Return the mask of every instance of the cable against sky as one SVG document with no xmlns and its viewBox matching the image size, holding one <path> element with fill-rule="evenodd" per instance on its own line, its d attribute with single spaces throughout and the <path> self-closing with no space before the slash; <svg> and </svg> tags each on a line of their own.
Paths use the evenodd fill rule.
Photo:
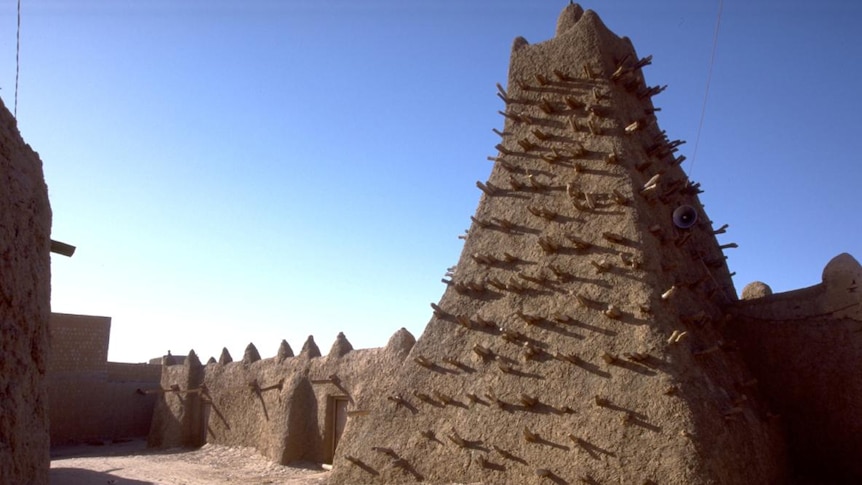
<svg viewBox="0 0 862 485">
<path fill-rule="evenodd" d="M 20 65 L 20 41 L 21 19 L 21 0 L 18 0 L 17 5 L 17 19 L 16 42 L 16 62 L 15 85 L 14 102 L 13 115 L 17 120 L 18 92 Z"/>
<path fill-rule="evenodd" d="M 695 142 L 693 149 L 691 162 L 689 165 L 688 177 L 692 177 L 693 171 L 693 167 L 697 157 L 699 143 L 704 122 L 706 109 L 712 76 L 718 38 L 723 7 L 723 0 L 719 0 L 719 6 L 714 33 L 712 48 L 709 64 L 708 72 L 701 114 L 698 125 Z"/>
</svg>

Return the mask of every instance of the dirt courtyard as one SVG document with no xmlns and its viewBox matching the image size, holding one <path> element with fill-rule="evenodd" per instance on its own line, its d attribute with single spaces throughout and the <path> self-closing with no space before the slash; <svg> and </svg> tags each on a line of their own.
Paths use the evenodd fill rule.
<svg viewBox="0 0 862 485">
<path fill-rule="evenodd" d="M 208 444 L 196 450 L 182 449 L 157 450 L 147 449 L 144 439 L 98 446 L 85 445 L 55 448 L 51 452 L 50 484 L 56 485 L 208 485 L 247 484 L 251 485 L 274 484 L 309 485 L 324 484 L 330 473 L 316 464 L 288 467 L 271 463 L 251 448 L 221 446 Z"/>
</svg>

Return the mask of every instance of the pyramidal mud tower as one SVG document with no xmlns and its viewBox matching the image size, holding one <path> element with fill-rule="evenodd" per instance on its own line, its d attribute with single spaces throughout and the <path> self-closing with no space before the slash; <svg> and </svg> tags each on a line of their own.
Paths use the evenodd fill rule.
<svg viewBox="0 0 862 485">
<path fill-rule="evenodd" d="M 205 443 L 253 447 L 278 464 L 302 461 L 333 463 L 331 483 L 403 483 L 712 484 L 861 483 L 862 451 L 862 380 L 857 376 L 862 344 L 862 265 L 846 253 L 826 264 L 820 285 L 777 294 L 759 281 L 746 286 L 738 300 L 722 250 L 716 238 L 726 227 L 713 228 L 698 199 L 699 188 L 681 171 L 677 147 L 658 127 L 651 98 L 664 88 L 647 86 L 641 70 L 651 59 L 638 57 L 629 41 L 610 32 L 594 13 L 571 4 L 562 11 L 554 39 L 531 46 L 522 37 L 514 41 L 507 87 L 498 86 L 505 120 L 489 180 L 476 183 L 482 194 L 460 259 L 440 301 L 432 304 L 433 317 L 418 341 L 401 328 L 384 348 L 355 350 L 341 333 L 325 357 L 310 336 L 297 356 L 284 340 L 274 358 L 263 359 L 251 343 L 240 361 L 234 362 L 227 351 L 203 365 L 192 350 L 182 364 L 164 360 L 159 388 L 139 391 L 158 395 L 148 441 L 154 447 L 199 446 Z"/>
<path fill-rule="evenodd" d="M 783 437 L 738 349 L 724 342 L 726 308 L 737 300 L 717 234 L 698 199 L 698 186 L 688 180 L 675 153 L 680 142 L 669 140 L 657 124 L 651 97 L 664 88 L 647 86 L 641 71 L 650 58 L 639 58 L 629 40 L 609 32 L 595 13 L 570 4 L 560 15 L 554 39 L 531 45 L 521 37 L 514 40 L 507 86 L 499 87 L 505 121 L 489 180 L 476 183 L 483 193 L 459 261 L 429 324 L 395 374 L 378 376 L 387 389 L 349 420 L 334 461 L 333 483 L 400 483 L 417 480 L 432 482 L 698 484 L 783 483 L 786 467 Z"/>
</svg>

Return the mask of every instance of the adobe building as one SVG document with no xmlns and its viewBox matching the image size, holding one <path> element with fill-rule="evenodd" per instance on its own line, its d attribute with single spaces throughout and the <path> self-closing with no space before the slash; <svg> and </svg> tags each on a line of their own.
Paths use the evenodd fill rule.
<svg viewBox="0 0 862 485">
<path fill-rule="evenodd" d="M 111 323 L 110 317 L 52 313 L 49 322 L 50 349 L 46 377 L 48 396 L 51 446 L 75 443 L 98 443 L 148 436 L 157 396 L 145 394 L 144 390 L 159 386 L 162 365 L 107 362 Z"/>
<path fill-rule="evenodd" d="M 146 415 L 129 411 L 157 400 L 148 435 L 151 446 L 196 446 L 207 442 L 254 447 L 276 462 L 334 462 L 333 483 L 477 482 L 488 483 L 857 483 L 862 481 L 862 426 L 857 416 L 862 390 L 856 367 L 862 353 L 862 267 L 851 255 L 841 254 L 826 265 L 820 285 L 776 295 L 762 282 L 747 286 L 738 301 L 716 234 L 697 197 L 698 189 L 679 168 L 678 145 L 658 129 L 651 97 L 664 88 L 647 86 L 642 73 L 650 58 L 639 58 L 628 40 L 612 34 L 594 13 L 571 4 L 561 13 L 555 38 L 532 46 L 520 37 L 514 41 L 507 87 L 500 87 L 505 122 L 489 179 L 476 185 L 483 192 L 458 266 L 419 341 L 402 329 L 381 349 L 354 350 L 341 334 L 325 357 L 310 338 L 296 357 L 285 341 L 274 358 L 262 359 L 252 344 L 237 363 L 227 353 L 203 366 L 192 351 L 181 364 L 143 367 L 106 362 L 109 319 L 58 314 L 50 325 L 56 346 L 49 349 L 51 214 L 39 156 L 20 138 L 14 119 L 0 101 L 0 252 L 3 256 L 0 292 L 0 483 L 47 484 L 50 404 L 55 440 L 78 439 L 94 425 L 97 437 L 122 437 L 147 427 Z M 123 411 L 88 415 L 107 402 Z M 86 430 L 73 428 L 75 419 L 87 423 Z M 90 391 L 66 397 L 79 386 Z"/>
<path fill-rule="evenodd" d="M 205 443 L 252 447 L 273 461 L 282 464 L 301 462 L 332 463 L 335 451 L 349 416 L 362 414 L 374 397 L 387 393 L 385 375 L 392 375 L 400 367 L 416 340 L 407 330 L 401 329 L 392 336 L 386 347 L 354 350 L 344 335 L 340 334 L 325 357 L 310 336 L 297 356 L 286 341 L 282 341 L 275 357 L 262 359 L 254 344 L 249 344 L 241 360 L 235 362 L 225 348 L 217 362 L 213 359 L 203 366 L 192 349 L 184 363 L 163 366 L 158 400 L 148 441 L 150 447 L 200 446 Z"/>
<path fill-rule="evenodd" d="M 47 366 L 47 331 L 50 312 L 50 239 L 52 216 L 40 158 L 21 138 L 15 119 L 0 99 L 0 214 L 0 446 L 0 484 L 43 484 L 48 482 L 49 452 L 47 401 L 45 378 Z"/>
<path fill-rule="evenodd" d="M 750 284 L 738 300 L 717 233 L 698 198 L 699 189 L 680 168 L 679 144 L 659 129 L 651 98 L 665 88 L 646 84 L 642 70 L 651 60 L 639 57 L 628 39 L 611 33 L 594 12 L 569 4 L 559 17 L 555 38 L 532 45 L 519 36 L 513 44 L 507 85 L 498 87 L 504 122 L 488 180 L 476 182 L 482 194 L 459 262 L 419 341 L 402 330 L 382 349 L 353 350 L 341 335 L 325 358 L 310 339 L 297 357 L 284 342 L 276 357 L 262 360 L 253 345 L 237 363 L 227 353 L 203 366 L 192 351 L 184 364 L 164 367 L 150 438 L 151 446 L 197 446 L 206 442 L 252 446 L 277 463 L 333 460 L 332 483 L 723 484 L 853 483 L 862 482 L 862 434 L 857 411 L 862 400 L 862 385 L 855 369 L 862 355 L 862 267 L 850 255 L 840 255 L 827 265 L 820 285 L 774 296 L 764 283 Z"/>
</svg>

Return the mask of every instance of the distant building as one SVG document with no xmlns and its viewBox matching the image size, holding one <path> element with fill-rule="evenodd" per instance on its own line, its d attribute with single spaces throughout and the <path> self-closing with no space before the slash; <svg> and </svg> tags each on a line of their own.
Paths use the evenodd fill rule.
<svg viewBox="0 0 862 485">
<path fill-rule="evenodd" d="M 50 437 L 52 446 L 71 443 L 99 442 L 144 437 L 149 433 L 156 397 L 142 391 L 159 387 L 162 363 L 152 364 L 115 363 L 107 361 L 111 322 L 109 317 L 52 313 L 49 324 L 50 348 L 46 377 L 50 426 Z"/>
<path fill-rule="evenodd" d="M 187 357 L 186 355 L 173 355 L 169 352 L 161 357 L 152 358 L 147 362 L 152 365 L 160 365 L 164 364 L 169 365 L 184 364 Z"/>
</svg>

